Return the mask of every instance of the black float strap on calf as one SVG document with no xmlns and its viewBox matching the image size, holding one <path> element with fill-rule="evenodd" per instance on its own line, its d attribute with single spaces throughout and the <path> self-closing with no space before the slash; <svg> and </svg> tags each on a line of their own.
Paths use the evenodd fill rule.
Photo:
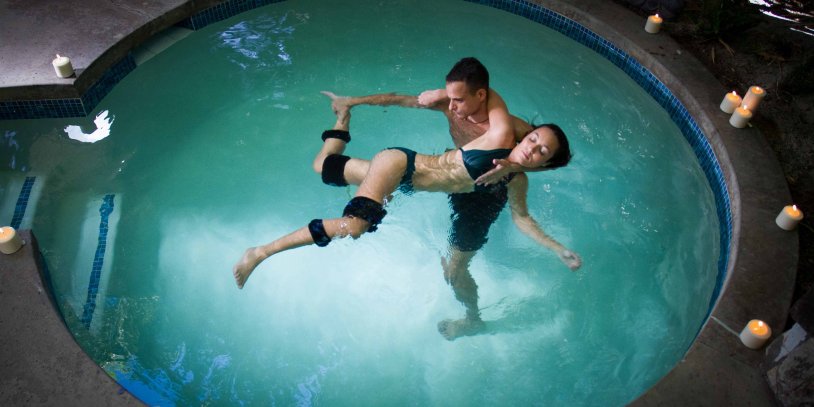
<svg viewBox="0 0 814 407">
<path fill-rule="evenodd" d="M 357 196 L 350 200 L 343 211 L 343 216 L 348 216 L 362 219 L 370 223 L 370 227 L 368 228 L 368 232 L 375 232 L 377 229 L 377 225 L 380 224 L 383 218 L 387 213 L 381 204 L 369 198 L 361 196 Z"/>
<path fill-rule="evenodd" d="M 324 160 L 321 175 L 323 183 L 333 186 L 347 186 L 348 184 L 344 177 L 344 169 L 350 157 L 344 155 L 334 154 L 330 154 Z"/>
<path fill-rule="evenodd" d="M 325 247 L 331 242 L 331 238 L 327 234 L 324 228 L 322 219 L 314 219 L 308 224 L 308 228 L 312 238 L 317 246 L 321 247 Z"/>
<path fill-rule="evenodd" d="M 347 143 L 351 142 L 351 138 L 349 132 L 344 130 L 327 130 L 322 133 L 322 138 L 323 142 L 330 138 L 334 138 L 339 139 Z"/>
</svg>

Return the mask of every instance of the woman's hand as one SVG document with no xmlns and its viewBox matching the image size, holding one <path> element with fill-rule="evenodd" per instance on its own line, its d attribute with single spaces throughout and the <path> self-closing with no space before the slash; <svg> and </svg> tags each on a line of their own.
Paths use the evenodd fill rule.
<svg viewBox="0 0 814 407">
<path fill-rule="evenodd" d="M 422 106 L 429 107 L 433 106 L 443 100 L 447 98 L 446 89 L 436 89 L 434 90 L 427 90 L 422 92 L 418 97 L 418 104 Z"/>
<path fill-rule="evenodd" d="M 498 183 L 513 172 L 520 172 L 521 168 L 520 165 L 505 159 L 494 159 L 493 163 L 495 167 L 482 175 L 475 180 L 475 183 L 479 185 L 489 185 Z"/>
<path fill-rule="evenodd" d="M 575 253 L 567 249 L 563 249 L 558 252 L 559 259 L 567 266 L 568 266 L 571 271 L 575 271 L 581 266 L 582 262 L 580 257 Z"/>
</svg>

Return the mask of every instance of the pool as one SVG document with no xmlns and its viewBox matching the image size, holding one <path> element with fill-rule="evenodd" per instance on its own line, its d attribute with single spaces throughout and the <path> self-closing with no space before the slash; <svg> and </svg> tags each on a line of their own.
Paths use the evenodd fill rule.
<svg viewBox="0 0 814 407">
<path fill-rule="evenodd" d="M 91 119 L 11 122 L 3 129 L 18 145 L 3 152 L 16 171 L 3 176 L 36 175 L 41 190 L 32 201 L 31 227 L 38 233 L 63 313 L 82 346 L 108 371 L 147 403 L 205 403 L 444 404 L 502 403 L 621 404 L 641 393 L 674 365 L 692 341 L 708 310 L 719 254 L 716 211 L 711 191 L 690 147 L 667 114 L 641 88 L 599 56 L 552 31 L 518 17 L 480 6 L 453 2 L 411 4 L 416 15 L 404 13 L 406 2 L 388 2 L 356 6 L 338 15 L 330 2 L 316 5 L 293 1 L 262 8 L 201 30 L 132 72 L 97 108 L 114 116 L 110 137 L 92 145 L 71 141 L 61 129 L 70 123 L 90 127 Z M 434 330 L 436 321 L 463 313 L 441 278 L 438 258 L 445 248 L 448 211 L 443 195 L 421 194 L 406 200 L 398 196 L 381 230 L 355 243 L 339 242 L 326 249 L 311 249 L 265 264 L 242 293 L 234 288 L 229 270 L 240 251 L 324 213 L 340 210 L 350 191 L 322 186 L 309 169 L 320 131 L 332 122 L 327 103 L 317 92 L 326 88 L 351 95 L 391 90 L 414 93 L 440 84 L 453 61 L 470 53 L 482 58 L 513 113 L 557 121 L 570 134 L 577 156 L 571 167 L 531 179 L 531 211 L 550 233 L 582 254 L 586 266 L 574 275 L 514 230 L 506 214 L 492 227 L 491 240 L 472 265 L 486 319 L 497 321 L 498 333 L 446 343 Z M 386 145 L 405 145 L 430 153 L 450 146 L 443 119 L 431 112 L 363 107 L 354 112 L 354 140 L 348 152 L 369 156 Z M 455 18 L 462 7 L 483 28 L 477 42 L 470 39 Z M 482 39 L 500 35 L 506 25 L 529 40 L 517 46 Z M 432 14 L 424 40 L 403 38 Z M 360 20 L 371 7 L 381 19 L 373 25 Z M 189 66 L 206 66 L 190 79 Z M 524 64 L 529 60 L 547 61 L 543 66 Z"/>
</svg>

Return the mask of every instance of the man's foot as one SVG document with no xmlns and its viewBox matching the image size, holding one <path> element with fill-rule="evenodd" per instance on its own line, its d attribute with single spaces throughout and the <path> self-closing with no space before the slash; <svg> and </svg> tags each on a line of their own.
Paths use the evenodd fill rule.
<svg viewBox="0 0 814 407">
<path fill-rule="evenodd" d="M 259 250 L 257 247 L 246 249 L 243 256 L 233 268 L 233 274 L 236 282 L 239 289 L 242 289 L 246 281 L 253 271 L 265 257 Z"/>
<path fill-rule="evenodd" d="M 479 319 L 473 319 L 463 318 L 465 319 L 454 320 L 448 319 L 438 322 L 438 332 L 448 340 L 452 341 L 462 336 L 472 336 L 486 331 L 486 323 Z"/>
</svg>

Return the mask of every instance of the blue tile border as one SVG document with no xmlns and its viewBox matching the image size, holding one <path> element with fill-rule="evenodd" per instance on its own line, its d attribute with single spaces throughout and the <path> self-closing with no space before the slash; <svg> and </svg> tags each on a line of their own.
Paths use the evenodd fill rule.
<svg viewBox="0 0 814 407">
<path fill-rule="evenodd" d="M 81 117 L 88 115 L 113 88 L 121 80 L 136 67 L 135 60 L 132 53 L 128 53 L 122 60 L 115 64 L 93 85 L 89 88 L 81 98 L 10 101 L 0 101 L 0 120 Z"/>
<path fill-rule="evenodd" d="M 17 200 L 10 226 L 15 229 L 19 229 L 27 207 L 28 201 L 36 179 L 36 177 L 28 176 L 24 182 Z"/>
<path fill-rule="evenodd" d="M 721 291 L 727 272 L 732 233 L 731 203 L 724 174 L 709 142 L 701 129 L 684 106 L 662 82 L 645 67 L 621 49 L 575 21 L 543 7 L 523 0 L 464 0 L 469 2 L 481 4 L 513 13 L 544 25 L 563 34 L 600 54 L 623 71 L 653 97 L 655 101 L 665 109 L 691 146 L 709 183 L 715 198 L 716 210 L 719 221 L 720 245 L 720 253 L 717 265 L 718 270 L 715 287 L 711 297 L 707 313 L 709 315 Z"/>
<path fill-rule="evenodd" d="M 104 197 L 99 210 L 101 216 L 97 246 L 92 265 L 92 270 L 90 276 L 86 301 L 83 308 L 83 314 L 80 321 L 85 327 L 89 329 L 93 316 L 95 310 L 98 291 L 107 243 L 108 225 L 109 216 L 112 212 L 114 207 L 114 194 L 109 194 Z"/>
<path fill-rule="evenodd" d="M 193 30 L 198 30 L 208 25 L 231 17 L 244 12 L 266 5 L 280 2 L 285 0 L 230 0 L 202 11 L 180 22 L 176 25 Z"/>
</svg>

